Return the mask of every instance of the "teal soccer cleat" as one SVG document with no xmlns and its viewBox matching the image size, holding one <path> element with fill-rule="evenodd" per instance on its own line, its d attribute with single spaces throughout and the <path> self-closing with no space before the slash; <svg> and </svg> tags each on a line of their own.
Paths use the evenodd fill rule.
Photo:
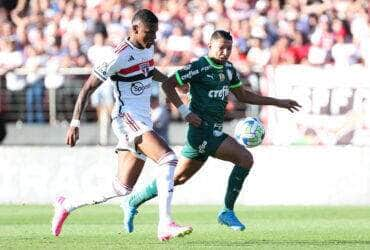
<svg viewBox="0 0 370 250">
<path fill-rule="evenodd" d="M 128 233 L 132 233 L 134 230 L 134 218 L 135 216 L 138 212 L 136 207 L 133 207 L 129 205 L 129 200 L 127 199 L 126 201 L 126 199 L 122 202 L 121 207 L 122 208 L 124 213 L 123 225 L 124 231 L 125 229 Z"/>
<path fill-rule="evenodd" d="M 218 215 L 218 219 L 217 219 L 220 224 L 225 225 L 234 230 L 238 231 L 242 231 L 245 229 L 245 225 L 242 224 L 236 216 L 233 210 L 225 209 L 223 209 Z"/>
</svg>

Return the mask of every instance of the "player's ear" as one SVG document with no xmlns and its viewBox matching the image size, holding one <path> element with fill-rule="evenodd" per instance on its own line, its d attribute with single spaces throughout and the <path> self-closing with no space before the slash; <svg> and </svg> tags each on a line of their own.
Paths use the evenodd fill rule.
<svg viewBox="0 0 370 250">
<path fill-rule="evenodd" d="M 132 29 L 135 34 L 138 34 L 139 30 L 139 28 L 138 24 L 134 24 L 133 26 L 132 24 Z"/>
</svg>

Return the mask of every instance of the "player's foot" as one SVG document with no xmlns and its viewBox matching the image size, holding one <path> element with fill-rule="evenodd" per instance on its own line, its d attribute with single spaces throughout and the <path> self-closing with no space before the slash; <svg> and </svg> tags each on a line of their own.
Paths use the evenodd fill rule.
<svg viewBox="0 0 370 250">
<path fill-rule="evenodd" d="M 223 209 L 218 215 L 218 222 L 223 225 L 225 225 L 234 230 L 238 231 L 242 231 L 245 229 L 245 225 L 242 224 L 236 216 L 233 210 L 225 209 Z"/>
<path fill-rule="evenodd" d="M 174 222 L 172 222 L 168 224 L 163 226 L 158 226 L 158 239 L 161 241 L 166 241 L 171 239 L 175 237 L 181 237 L 191 233 L 193 231 L 192 227 L 188 226 L 182 226 L 178 225 Z"/>
<path fill-rule="evenodd" d="M 129 200 L 126 199 L 122 202 L 121 207 L 122 208 L 124 213 L 123 226 L 124 230 L 125 230 L 129 233 L 133 232 L 134 230 L 134 223 L 133 223 L 135 215 L 138 213 L 137 208 L 129 205 Z"/>
<path fill-rule="evenodd" d="M 63 203 L 66 197 L 60 196 L 58 197 L 57 197 L 55 202 L 54 205 L 55 210 L 54 212 L 54 216 L 52 220 L 52 225 L 51 229 L 54 236 L 58 236 L 61 232 L 63 224 L 66 218 L 68 217 L 69 213 L 65 208 L 64 209 Z"/>
</svg>

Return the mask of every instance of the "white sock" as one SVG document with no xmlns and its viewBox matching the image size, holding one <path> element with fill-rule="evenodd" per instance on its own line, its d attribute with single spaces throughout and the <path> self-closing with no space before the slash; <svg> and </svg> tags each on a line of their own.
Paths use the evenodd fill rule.
<svg viewBox="0 0 370 250">
<path fill-rule="evenodd" d="M 157 179 L 158 200 L 159 204 L 159 225 L 164 225 L 168 224 L 172 221 L 171 214 L 171 206 L 173 193 L 174 181 L 174 176 L 175 168 L 177 164 L 177 157 L 173 152 L 169 152 L 163 156 L 158 162 L 159 166 L 159 171 Z"/>
<path fill-rule="evenodd" d="M 112 189 L 111 189 L 104 193 L 93 197 L 84 198 L 79 200 L 71 198 L 66 198 L 63 203 L 63 207 L 69 212 L 71 212 L 79 208 L 89 205 L 93 205 L 102 203 L 107 201 L 110 199 L 117 197 L 128 195 L 128 194 L 133 190 L 125 185 L 124 185 L 119 182 L 118 178 L 115 178 L 112 183 Z"/>
</svg>

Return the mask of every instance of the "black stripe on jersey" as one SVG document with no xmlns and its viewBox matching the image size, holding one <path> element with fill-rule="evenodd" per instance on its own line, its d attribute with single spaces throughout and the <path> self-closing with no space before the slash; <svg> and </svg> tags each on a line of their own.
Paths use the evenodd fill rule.
<svg viewBox="0 0 370 250">
<path fill-rule="evenodd" d="M 116 74 L 111 76 L 111 80 L 116 81 L 132 82 L 146 79 L 153 76 L 154 72 L 154 69 L 149 71 L 147 76 L 146 76 L 143 74 L 138 74 L 133 76 L 125 77 L 121 76 Z"/>
<path fill-rule="evenodd" d="M 116 84 L 116 86 L 119 97 L 118 95 L 118 99 L 121 105 L 119 106 L 119 110 L 118 114 L 119 114 L 123 113 L 121 112 L 121 108 L 123 108 L 124 104 L 124 103 L 121 98 L 121 92 L 119 88 L 119 82 L 117 79 Z"/>
</svg>

